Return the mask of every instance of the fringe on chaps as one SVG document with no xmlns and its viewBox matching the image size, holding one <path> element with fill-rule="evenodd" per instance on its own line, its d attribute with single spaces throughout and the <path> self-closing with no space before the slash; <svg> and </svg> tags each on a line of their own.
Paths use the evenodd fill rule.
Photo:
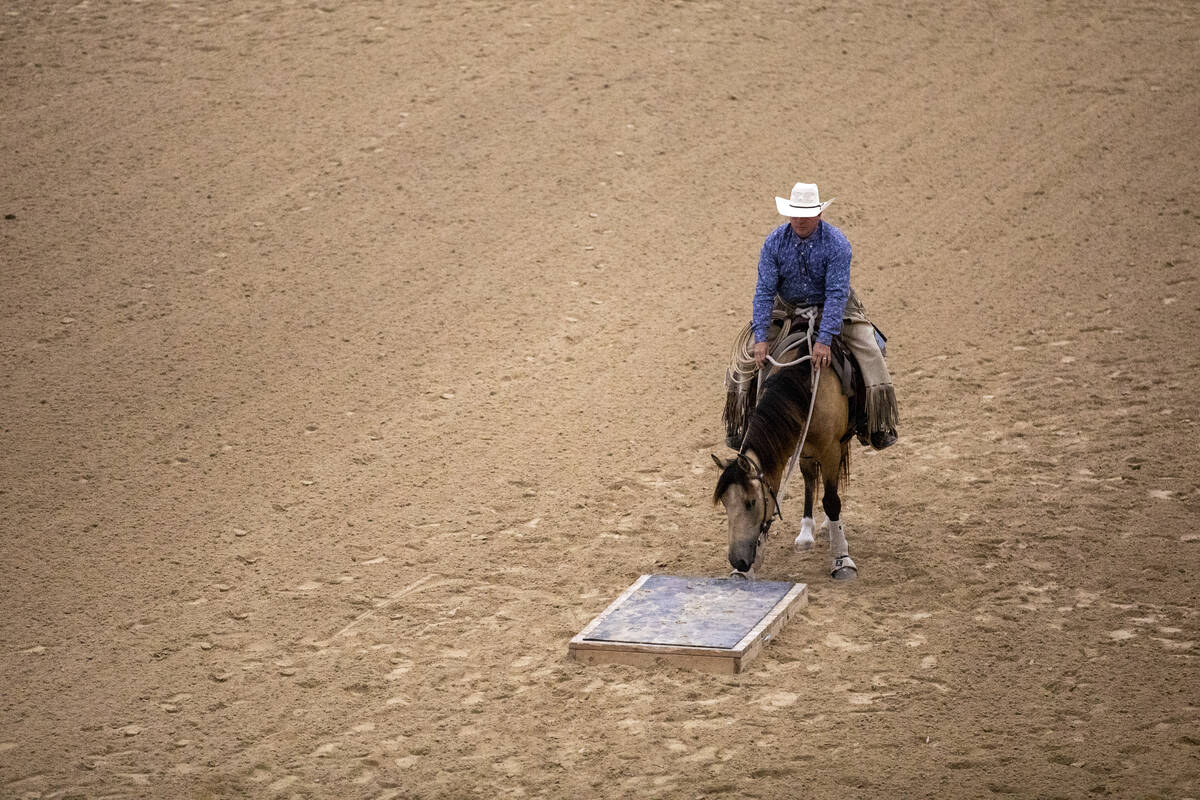
<svg viewBox="0 0 1200 800">
<path fill-rule="evenodd" d="M 731 373 L 727 372 L 725 383 L 727 394 L 725 406 L 722 416 L 726 429 L 727 434 L 742 439 L 745 434 L 749 419 L 752 413 L 757 389 L 758 375 L 750 380 L 736 381 Z"/>
<path fill-rule="evenodd" d="M 872 432 L 894 430 L 899 424 L 898 406 L 893 386 L 889 383 L 872 386 L 867 389 L 867 406 L 868 430 Z"/>
</svg>

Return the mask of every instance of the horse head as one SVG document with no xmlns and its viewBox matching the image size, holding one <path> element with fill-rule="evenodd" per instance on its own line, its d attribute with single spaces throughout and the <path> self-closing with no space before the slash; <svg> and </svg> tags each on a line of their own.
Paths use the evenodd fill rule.
<svg viewBox="0 0 1200 800">
<path fill-rule="evenodd" d="M 712 458 L 721 472 L 713 496 L 713 502 L 723 504 L 726 512 L 729 532 L 729 547 L 728 558 L 731 566 L 738 572 L 749 573 L 761 562 L 768 530 L 778 510 L 774 491 L 764 476 L 761 469 L 751 455 L 739 455 L 725 463 L 714 454 Z"/>
</svg>

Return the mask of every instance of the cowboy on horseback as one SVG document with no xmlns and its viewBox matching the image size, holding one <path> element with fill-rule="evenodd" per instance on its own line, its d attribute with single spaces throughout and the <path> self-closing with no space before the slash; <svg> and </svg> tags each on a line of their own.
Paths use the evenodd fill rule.
<svg viewBox="0 0 1200 800">
<path fill-rule="evenodd" d="M 815 369 L 831 365 L 833 339 L 840 334 L 841 343 L 854 357 L 861 373 L 865 400 L 858 424 L 859 439 L 880 451 L 897 441 L 898 412 L 893 387 L 876 331 L 850 286 L 851 246 L 841 230 L 820 218 L 823 211 L 833 200 L 820 201 L 817 184 L 795 183 L 789 198 L 776 197 L 777 210 L 789 221 L 768 234 L 760 253 L 750 329 L 754 341 L 752 354 L 755 365 L 762 367 L 771 348 L 770 329 L 781 308 L 810 306 L 822 309 L 810 357 Z M 727 414 L 727 445 L 739 449 L 744 431 L 745 413 L 739 413 L 736 419 Z"/>
</svg>

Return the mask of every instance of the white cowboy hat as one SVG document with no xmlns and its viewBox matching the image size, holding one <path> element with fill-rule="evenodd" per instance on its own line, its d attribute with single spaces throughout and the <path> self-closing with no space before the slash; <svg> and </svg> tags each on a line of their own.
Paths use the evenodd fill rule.
<svg viewBox="0 0 1200 800">
<path fill-rule="evenodd" d="M 779 215 L 791 218 L 805 218 L 818 216 L 834 200 L 831 199 L 822 203 L 819 198 L 818 188 L 816 184 L 796 183 L 792 189 L 790 198 L 775 197 Z"/>
</svg>

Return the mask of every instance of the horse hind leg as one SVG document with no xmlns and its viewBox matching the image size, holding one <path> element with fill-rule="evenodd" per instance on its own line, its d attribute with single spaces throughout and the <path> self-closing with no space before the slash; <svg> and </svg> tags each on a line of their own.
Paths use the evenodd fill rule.
<svg viewBox="0 0 1200 800">
<path fill-rule="evenodd" d="M 857 577 L 857 567 L 848 552 L 848 545 L 845 535 L 844 526 L 842 520 L 830 520 L 829 525 L 831 564 L 831 577 L 836 580 L 851 580 Z"/>
<path fill-rule="evenodd" d="M 827 526 L 830 543 L 831 567 L 831 577 L 836 580 L 850 580 L 857 577 L 857 568 L 848 551 L 848 544 L 843 523 L 840 519 L 841 503 L 838 493 L 838 483 L 840 476 L 840 468 L 835 468 L 829 471 L 833 477 L 826 474 L 822 502 L 827 518 L 824 528 Z"/>
<path fill-rule="evenodd" d="M 809 459 L 801 459 L 799 463 L 804 479 L 805 492 L 804 501 L 804 513 L 801 523 L 800 530 L 794 541 L 794 548 L 796 552 L 805 552 L 812 549 L 815 543 L 813 510 L 814 506 L 817 483 L 820 472 L 819 462 Z"/>
</svg>

